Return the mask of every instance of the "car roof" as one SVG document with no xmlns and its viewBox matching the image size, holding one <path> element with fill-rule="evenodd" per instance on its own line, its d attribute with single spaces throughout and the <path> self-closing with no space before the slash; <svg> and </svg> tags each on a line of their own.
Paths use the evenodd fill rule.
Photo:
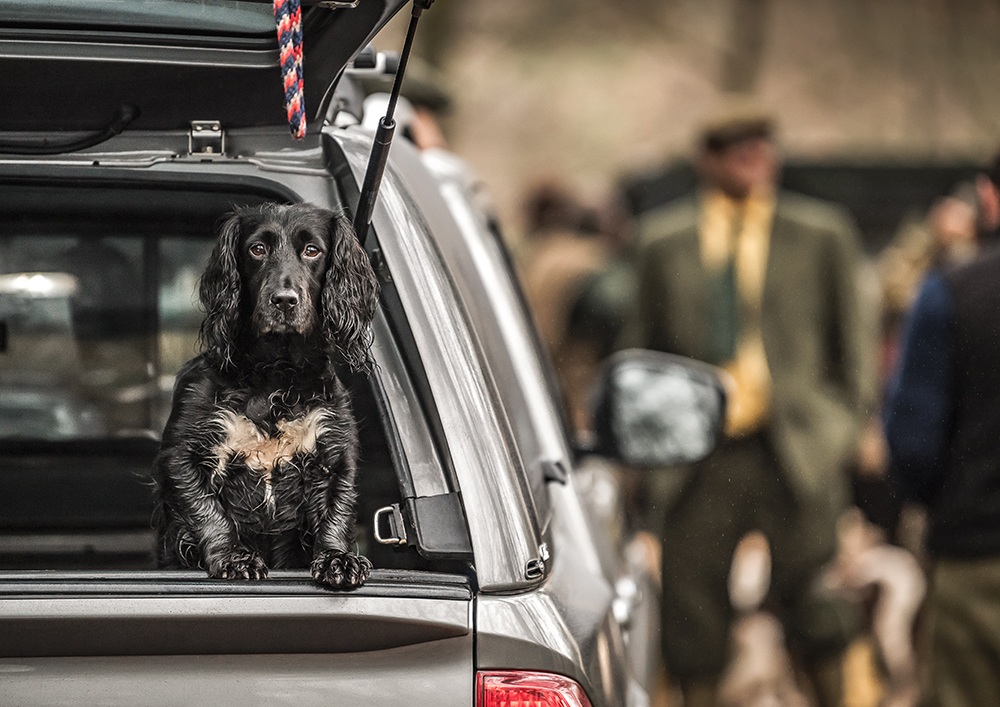
<svg viewBox="0 0 1000 707">
<path fill-rule="evenodd" d="M 128 128 L 154 130 L 187 129 L 193 120 L 218 120 L 227 128 L 286 125 L 277 36 L 270 1 L 247 0 L 158 0 L 139 2 L 103 2 L 99 0 L 0 0 L 0 90 L 5 104 L 0 119 L 0 131 L 85 131 L 105 129 L 124 105 L 136 106 L 140 113 Z M 307 116 L 311 120 L 324 116 L 333 84 L 353 57 L 370 42 L 379 29 L 405 4 L 405 0 L 364 0 L 320 5 L 303 0 L 304 81 Z"/>
</svg>

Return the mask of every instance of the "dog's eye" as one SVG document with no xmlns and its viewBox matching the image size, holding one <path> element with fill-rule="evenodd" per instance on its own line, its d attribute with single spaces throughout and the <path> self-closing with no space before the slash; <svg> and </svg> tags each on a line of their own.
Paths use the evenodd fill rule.
<svg viewBox="0 0 1000 707">
<path fill-rule="evenodd" d="M 305 246 L 303 252 L 303 256 L 307 258 L 316 258 L 322 254 L 322 250 L 315 245 L 309 244 Z"/>
<path fill-rule="evenodd" d="M 254 243 L 249 249 L 250 254 L 255 257 L 264 257 L 267 253 L 267 249 L 265 245 L 261 243 Z"/>
</svg>

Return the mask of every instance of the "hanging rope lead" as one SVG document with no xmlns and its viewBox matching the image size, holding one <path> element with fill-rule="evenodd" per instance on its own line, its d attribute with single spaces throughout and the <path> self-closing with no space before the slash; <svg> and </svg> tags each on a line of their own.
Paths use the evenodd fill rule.
<svg viewBox="0 0 1000 707">
<path fill-rule="evenodd" d="M 300 140 L 305 136 L 306 128 L 304 92 L 301 11 L 300 0 L 274 0 L 274 13 L 280 52 L 280 64 L 285 96 L 284 101 L 291 133 L 295 139 Z"/>
</svg>

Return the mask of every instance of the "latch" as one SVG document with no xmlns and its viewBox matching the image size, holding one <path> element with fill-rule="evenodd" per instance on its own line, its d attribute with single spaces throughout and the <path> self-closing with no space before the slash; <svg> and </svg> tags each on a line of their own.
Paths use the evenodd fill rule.
<svg viewBox="0 0 1000 707">
<path fill-rule="evenodd" d="M 190 123 L 188 135 L 189 155 L 210 155 L 214 154 L 221 155 L 225 153 L 225 135 L 220 121 L 208 120 L 195 120 Z"/>
<path fill-rule="evenodd" d="M 528 561 L 526 564 L 524 574 L 526 580 L 535 580 L 544 576 L 545 570 L 545 562 L 540 558 L 535 558 Z"/>
<path fill-rule="evenodd" d="M 407 538 L 403 516 L 399 504 L 392 505 L 380 508 L 375 512 L 373 520 L 373 529 L 375 538 L 380 544 L 403 545 L 407 544 Z M 382 533 L 383 527 L 386 532 Z"/>
<path fill-rule="evenodd" d="M 535 580 L 544 576 L 546 567 L 546 563 L 550 558 L 550 552 L 546 543 L 543 543 L 538 546 L 539 557 L 531 559 L 526 563 L 524 575 L 527 580 Z"/>
</svg>

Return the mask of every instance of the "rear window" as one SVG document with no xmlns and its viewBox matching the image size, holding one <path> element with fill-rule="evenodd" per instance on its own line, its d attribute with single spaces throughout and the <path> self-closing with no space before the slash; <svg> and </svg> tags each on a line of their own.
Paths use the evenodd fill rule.
<svg viewBox="0 0 1000 707">
<path fill-rule="evenodd" d="M 153 569 L 151 469 L 170 410 L 175 377 L 184 363 L 199 353 L 198 335 L 203 314 L 198 299 L 198 283 L 215 243 L 215 224 L 236 205 L 262 203 L 264 196 L 201 190 L 22 186 L 7 184 L 0 191 L 0 569 Z M 433 570 L 437 565 L 423 557 L 424 547 L 377 545 L 371 523 L 376 509 L 402 503 L 400 454 L 388 444 L 395 425 L 425 437 L 417 403 L 407 395 L 405 374 L 381 324 L 380 371 L 394 379 L 394 398 L 382 399 L 368 376 L 354 375 L 343 381 L 350 391 L 362 449 L 358 479 L 358 550 L 380 568 Z M 443 473 L 427 440 L 429 459 L 412 459 L 440 477 L 438 493 L 447 494 Z M 390 404 L 396 424 L 384 410 Z"/>
</svg>

